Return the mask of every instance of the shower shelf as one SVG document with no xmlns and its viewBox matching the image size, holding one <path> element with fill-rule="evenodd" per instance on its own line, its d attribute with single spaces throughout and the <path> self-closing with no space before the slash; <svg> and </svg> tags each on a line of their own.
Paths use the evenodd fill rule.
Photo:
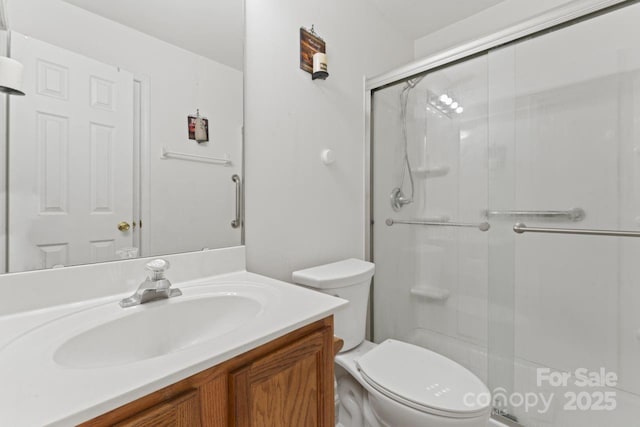
<svg viewBox="0 0 640 427">
<path fill-rule="evenodd" d="M 425 179 L 446 176 L 450 170 L 450 166 L 438 166 L 434 167 L 430 167 L 416 168 L 412 171 L 415 178 L 421 179 Z"/>
<path fill-rule="evenodd" d="M 425 298 L 430 300 L 439 301 L 444 301 L 448 299 L 450 295 L 450 291 L 446 289 L 430 286 L 420 286 L 411 288 L 410 293 L 413 296 Z"/>
</svg>

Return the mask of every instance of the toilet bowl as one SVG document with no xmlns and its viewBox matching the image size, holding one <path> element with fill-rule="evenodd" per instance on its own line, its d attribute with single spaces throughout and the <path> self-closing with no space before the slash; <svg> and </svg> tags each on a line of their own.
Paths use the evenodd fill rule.
<svg viewBox="0 0 640 427">
<path fill-rule="evenodd" d="M 450 359 L 424 348 L 393 339 L 376 344 L 365 340 L 366 313 L 371 279 L 374 273 L 374 264 L 356 259 L 346 260 L 294 272 L 293 281 L 301 285 L 348 300 L 349 304 L 334 315 L 335 335 L 343 339 L 345 343 L 342 350 L 336 357 L 337 390 L 339 398 L 339 426 L 344 427 L 486 427 L 491 413 L 490 394 L 484 383 L 468 370 Z"/>
</svg>

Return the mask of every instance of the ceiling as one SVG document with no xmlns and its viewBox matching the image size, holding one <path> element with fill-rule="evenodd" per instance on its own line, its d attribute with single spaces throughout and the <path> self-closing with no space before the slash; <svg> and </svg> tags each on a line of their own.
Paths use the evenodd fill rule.
<svg viewBox="0 0 640 427">
<path fill-rule="evenodd" d="M 240 70 L 243 70 L 243 47 L 244 29 L 242 0 L 140 0 L 111 0 L 107 1 L 85 0 L 63 0 L 69 3 L 172 44 Z"/>
<path fill-rule="evenodd" d="M 392 25 L 412 41 L 445 27 L 504 1 L 505 0 L 367 0 L 373 4 L 388 21 Z"/>
<path fill-rule="evenodd" d="M 230 66 L 239 70 L 243 70 L 243 42 L 244 32 L 242 0 L 111 0 L 107 1 L 85 0 L 63 0 L 69 3 L 167 42 Z M 384 16 L 387 21 L 407 38 L 412 41 L 445 27 L 504 1 L 505 0 L 366 0 Z"/>
</svg>

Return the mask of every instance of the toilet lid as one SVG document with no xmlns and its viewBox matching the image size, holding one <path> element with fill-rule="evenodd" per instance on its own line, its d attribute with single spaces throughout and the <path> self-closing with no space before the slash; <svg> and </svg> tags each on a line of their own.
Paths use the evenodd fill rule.
<svg viewBox="0 0 640 427">
<path fill-rule="evenodd" d="M 490 405 L 489 391 L 483 382 L 467 369 L 445 357 L 421 347 L 394 340 L 386 340 L 357 360 L 358 369 L 366 382 L 378 391 L 390 398 L 421 411 L 455 417 L 473 417 L 486 411 Z"/>
</svg>

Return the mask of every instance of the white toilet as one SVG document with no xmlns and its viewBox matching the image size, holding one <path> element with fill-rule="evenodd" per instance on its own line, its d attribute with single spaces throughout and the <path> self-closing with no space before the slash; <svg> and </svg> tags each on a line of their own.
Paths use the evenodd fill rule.
<svg viewBox="0 0 640 427">
<path fill-rule="evenodd" d="M 336 357 L 337 394 L 340 400 L 339 411 L 339 426 L 351 427 L 486 427 L 491 413 L 489 391 L 483 382 L 467 369 L 447 358 L 421 347 L 390 339 L 378 345 L 365 340 L 366 316 L 371 279 L 374 273 L 374 264 L 356 259 L 350 259 L 294 272 L 293 282 L 348 300 L 351 303 L 335 314 L 335 335 L 344 340 L 344 347 Z"/>
</svg>

